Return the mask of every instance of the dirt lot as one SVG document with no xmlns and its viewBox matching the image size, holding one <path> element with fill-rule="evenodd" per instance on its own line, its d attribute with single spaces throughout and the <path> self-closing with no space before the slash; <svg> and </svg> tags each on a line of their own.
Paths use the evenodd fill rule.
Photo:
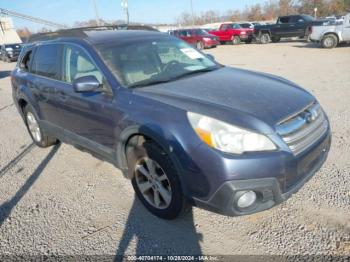
<svg viewBox="0 0 350 262">
<path fill-rule="evenodd" d="M 350 47 L 342 47 L 327 51 L 298 42 L 260 45 L 222 46 L 205 52 L 213 54 L 222 64 L 277 74 L 296 82 L 314 94 L 329 115 L 333 131 L 333 145 L 328 159 L 321 171 L 295 195 L 285 203 L 268 211 L 251 216 L 231 218 L 218 215 L 194 208 L 192 214 L 174 221 L 164 221 L 150 215 L 134 197 L 130 182 L 122 177 L 121 173 L 111 165 L 100 161 L 67 145 L 46 149 L 34 147 L 12 102 L 9 72 L 15 65 L 0 62 L 0 254 L 62 255 L 97 254 L 208 254 L 212 255 L 247 254 L 278 254 L 289 255 L 304 254 L 308 255 L 319 254 L 350 255 L 350 63 Z"/>
</svg>

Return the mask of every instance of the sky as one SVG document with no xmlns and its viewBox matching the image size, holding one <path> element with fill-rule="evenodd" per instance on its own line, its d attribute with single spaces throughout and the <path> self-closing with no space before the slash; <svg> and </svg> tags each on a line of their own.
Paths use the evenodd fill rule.
<svg viewBox="0 0 350 262">
<path fill-rule="evenodd" d="M 92 0 L 56 0 L 52 1 L 46 0 L 0 0 L 0 8 L 2 8 L 43 19 L 65 24 L 72 26 L 75 21 L 82 21 L 94 19 L 95 15 L 93 7 Z M 191 9 L 190 0 L 129 0 L 130 21 L 145 23 L 174 23 L 181 13 L 185 11 L 189 13 Z M 193 0 L 194 13 L 200 13 L 209 10 L 214 10 L 222 12 L 229 9 L 243 9 L 247 6 L 257 3 L 261 3 L 265 0 L 246 0 L 242 1 L 228 0 Z M 121 0 L 96 0 L 97 5 L 100 18 L 107 20 L 119 20 L 125 18 L 121 6 Z M 19 19 L 13 17 L 14 23 L 16 28 L 27 27 L 34 31 L 44 27 L 34 23 Z"/>
</svg>

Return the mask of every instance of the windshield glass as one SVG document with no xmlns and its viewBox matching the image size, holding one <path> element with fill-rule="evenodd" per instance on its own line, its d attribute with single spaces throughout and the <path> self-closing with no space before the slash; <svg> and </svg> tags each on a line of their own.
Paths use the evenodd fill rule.
<svg viewBox="0 0 350 262">
<path fill-rule="evenodd" d="M 197 29 L 196 32 L 197 35 L 206 36 L 208 35 L 208 32 L 205 30 L 201 29 Z"/>
<path fill-rule="evenodd" d="M 244 23 L 239 25 L 243 28 L 244 28 L 248 29 L 252 27 L 252 25 L 247 23 Z"/>
<path fill-rule="evenodd" d="M 302 17 L 307 21 L 315 21 L 315 18 L 309 15 L 303 15 Z"/>
<path fill-rule="evenodd" d="M 201 53 L 186 43 L 175 38 L 169 38 L 167 37 L 155 39 L 152 36 L 152 39 L 144 39 L 137 41 L 125 41 L 117 43 L 105 44 L 101 44 L 96 46 L 103 59 L 112 72 L 125 87 L 137 87 L 172 81 L 193 74 L 202 73 L 220 68 L 217 64 Z"/>
</svg>

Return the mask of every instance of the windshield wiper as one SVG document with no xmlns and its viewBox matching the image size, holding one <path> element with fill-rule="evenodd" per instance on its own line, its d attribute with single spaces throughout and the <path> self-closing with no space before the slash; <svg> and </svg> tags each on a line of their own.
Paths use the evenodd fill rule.
<svg viewBox="0 0 350 262">
<path fill-rule="evenodd" d="M 150 80 L 142 81 L 129 86 L 129 88 L 134 88 L 143 87 L 147 86 L 160 84 L 170 82 L 175 81 L 184 77 L 196 74 L 208 72 L 213 71 L 220 68 L 215 66 L 216 67 L 211 67 L 193 71 L 188 72 L 172 78 L 162 79 L 152 81 Z"/>
<path fill-rule="evenodd" d="M 172 79 L 166 79 L 162 80 L 148 81 L 143 81 L 129 86 L 129 88 L 135 88 L 148 86 L 153 85 L 164 83 L 166 83 L 172 81 Z"/>
<path fill-rule="evenodd" d="M 192 75 L 197 74 L 208 72 L 209 72 L 219 69 L 219 67 L 215 66 L 216 67 L 211 67 L 198 70 L 188 72 L 173 78 L 172 79 L 173 81 L 176 80 Z"/>
</svg>

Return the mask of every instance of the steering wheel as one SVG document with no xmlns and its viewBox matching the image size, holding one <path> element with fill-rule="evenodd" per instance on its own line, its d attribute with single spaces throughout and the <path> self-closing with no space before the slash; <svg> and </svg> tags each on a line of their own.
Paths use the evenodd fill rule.
<svg viewBox="0 0 350 262">
<path fill-rule="evenodd" d="M 179 61 L 173 60 L 169 62 L 164 66 L 163 71 L 169 71 L 170 68 L 178 66 L 180 63 L 178 62 Z"/>
</svg>

